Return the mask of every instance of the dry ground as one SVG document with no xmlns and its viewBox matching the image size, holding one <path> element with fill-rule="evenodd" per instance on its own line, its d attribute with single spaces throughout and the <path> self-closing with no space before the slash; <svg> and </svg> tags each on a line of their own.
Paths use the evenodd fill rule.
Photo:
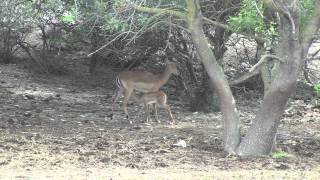
<svg viewBox="0 0 320 180">
<path fill-rule="evenodd" d="M 161 123 L 147 124 L 141 121 L 143 115 L 140 111 L 140 107 L 135 104 L 129 104 L 129 111 L 133 121 L 131 125 L 125 118 L 118 104 L 114 120 L 108 119 L 112 97 L 110 76 L 96 78 L 85 73 L 70 73 L 59 77 L 34 74 L 18 65 L 0 65 L 0 179 L 172 179 L 305 179 L 320 179 L 320 116 L 319 109 L 313 109 L 302 99 L 297 94 L 291 102 L 280 125 L 278 139 L 278 148 L 290 154 L 283 158 L 270 158 L 272 157 L 246 159 L 237 157 L 227 157 L 222 148 L 221 139 L 222 127 L 220 113 L 205 114 L 188 112 L 186 105 L 176 100 L 173 96 L 169 96 L 169 102 L 173 107 L 174 115 L 178 123 L 174 125 L 170 125 L 164 112 L 160 113 Z M 260 102 L 259 96 L 254 92 L 249 91 L 246 95 L 237 97 L 243 126 L 241 132 L 245 132 Z M 173 146 L 180 140 L 185 140 L 187 148 Z"/>
</svg>

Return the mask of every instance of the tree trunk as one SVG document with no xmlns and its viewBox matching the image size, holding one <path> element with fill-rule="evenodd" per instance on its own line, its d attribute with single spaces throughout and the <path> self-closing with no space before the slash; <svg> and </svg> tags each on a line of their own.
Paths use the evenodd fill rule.
<svg viewBox="0 0 320 180">
<path fill-rule="evenodd" d="M 298 78 L 302 63 L 303 51 L 300 41 L 292 32 L 290 28 L 290 22 L 285 18 L 281 18 L 282 20 L 280 30 L 281 34 L 281 38 L 277 54 L 281 58 L 285 61 L 279 65 L 279 70 L 275 76 L 270 86 L 265 94 L 261 108 L 253 122 L 247 134 L 242 141 L 237 150 L 237 154 L 244 156 L 256 156 L 269 154 L 271 151 L 273 146 L 280 120 L 290 95 L 295 89 L 296 82 Z M 297 25 L 296 34 L 300 33 Z M 295 23 L 298 24 L 296 19 Z"/>
<path fill-rule="evenodd" d="M 240 140 L 239 123 L 239 117 L 235 102 L 230 88 L 222 70 L 222 69 L 217 62 L 210 48 L 202 27 L 203 27 L 202 16 L 200 9 L 199 2 L 197 1 L 189 0 L 187 1 L 189 12 L 188 16 L 189 28 L 191 33 L 191 37 L 201 61 L 203 64 L 218 94 L 220 103 L 219 103 L 222 114 L 222 118 L 224 122 L 224 134 L 223 138 L 224 142 L 224 150 L 229 153 L 235 153 L 235 149 L 239 144 Z"/>
<path fill-rule="evenodd" d="M 214 90 L 214 86 L 211 81 L 206 72 L 204 72 L 203 75 L 203 81 L 201 87 L 197 90 L 201 92 L 195 94 L 195 99 L 194 108 L 196 111 L 211 112 L 215 112 L 219 111 L 217 94 Z M 224 41 L 224 34 L 227 33 L 223 28 L 217 27 L 216 28 L 215 33 L 213 38 L 211 39 L 210 39 L 215 48 L 214 47 L 213 53 L 216 60 L 219 64 L 221 64 L 221 60 L 224 54 L 227 49 L 225 46 Z"/>
<path fill-rule="evenodd" d="M 280 66 L 281 70 L 276 80 L 274 80 L 266 94 L 263 101 L 262 106 L 255 119 L 246 136 L 241 143 L 237 151 L 238 154 L 243 156 L 250 155 L 250 156 L 255 155 L 269 154 L 271 151 L 273 143 L 280 120 L 286 104 L 290 95 L 295 89 L 296 81 L 298 77 L 300 64 L 296 62 L 300 59 L 301 51 L 299 47 L 295 47 L 290 50 L 292 53 L 292 55 L 288 56 L 288 61 Z M 290 62 L 290 60 L 296 61 L 294 62 Z"/>
</svg>

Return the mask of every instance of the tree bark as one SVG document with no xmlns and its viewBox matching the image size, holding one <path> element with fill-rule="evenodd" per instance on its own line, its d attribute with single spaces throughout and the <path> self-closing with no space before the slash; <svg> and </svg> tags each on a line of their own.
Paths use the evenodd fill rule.
<svg viewBox="0 0 320 180">
<path fill-rule="evenodd" d="M 224 150 L 229 153 L 233 154 L 240 141 L 239 122 L 239 117 L 235 102 L 229 85 L 220 66 L 217 62 L 210 48 L 202 27 L 203 27 L 202 16 L 198 0 L 187 0 L 188 12 L 188 22 L 192 40 L 200 57 L 200 59 L 204 66 L 218 94 L 220 103 L 220 108 L 223 114 L 222 118 L 224 123 L 224 133 L 223 137 L 224 141 Z"/>
<path fill-rule="evenodd" d="M 247 134 L 242 141 L 237 149 L 237 153 L 241 156 L 255 156 L 266 155 L 271 152 L 273 144 L 280 121 L 282 115 L 290 95 L 295 90 L 296 84 L 307 49 L 304 45 L 302 38 L 300 38 L 299 13 L 297 9 L 291 9 L 292 19 L 288 18 L 283 15 L 280 18 L 280 24 L 279 29 L 281 37 L 277 53 L 277 56 L 285 60 L 279 66 L 279 70 L 272 81 L 270 86 L 265 94 L 261 108 L 253 122 Z"/>
<path fill-rule="evenodd" d="M 273 143 L 275 138 L 278 126 L 283 112 L 290 95 L 295 89 L 295 85 L 298 78 L 300 66 L 299 60 L 301 56 L 301 50 L 297 42 L 293 42 L 292 45 L 293 45 L 288 52 L 288 53 L 292 52 L 292 54 L 288 54 L 287 62 L 280 65 L 281 71 L 273 82 L 268 90 L 265 95 L 261 108 L 253 122 L 253 123 L 244 139 L 243 140 L 237 150 L 237 154 L 244 156 L 252 156 L 269 154 L 271 152 Z"/>
</svg>

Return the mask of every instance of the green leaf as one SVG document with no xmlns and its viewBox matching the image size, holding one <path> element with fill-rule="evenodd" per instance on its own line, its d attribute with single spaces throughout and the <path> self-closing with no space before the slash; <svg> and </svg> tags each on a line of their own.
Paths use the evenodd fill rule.
<svg viewBox="0 0 320 180">
<path fill-rule="evenodd" d="M 279 159 L 286 158 L 291 156 L 293 155 L 291 155 L 286 152 L 282 151 L 276 151 L 278 152 L 274 152 L 272 155 L 273 158 Z"/>
<path fill-rule="evenodd" d="M 75 15 L 74 15 L 69 12 L 65 13 L 62 17 L 61 20 L 66 23 L 74 23 L 75 21 Z"/>
</svg>

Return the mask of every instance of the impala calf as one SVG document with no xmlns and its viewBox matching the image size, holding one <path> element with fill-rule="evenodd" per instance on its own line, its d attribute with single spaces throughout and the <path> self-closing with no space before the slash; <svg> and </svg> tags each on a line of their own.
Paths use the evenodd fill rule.
<svg viewBox="0 0 320 180">
<path fill-rule="evenodd" d="M 158 92 L 153 92 L 145 93 L 141 96 L 140 97 L 136 97 L 135 100 L 139 103 L 144 105 L 145 111 L 145 116 L 146 122 L 148 122 L 150 118 L 150 114 L 149 105 L 154 105 L 155 115 L 156 120 L 159 122 L 160 122 L 158 118 L 157 111 L 157 106 L 163 108 L 167 110 L 169 117 L 171 122 L 174 123 L 174 120 L 171 111 L 170 107 L 167 103 L 167 95 L 162 91 L 156 91 Z"/>
<path fill-rule="evenodd" d="M 129 117 L 127 109 L 127 104 L 130 97 L 133 91 L 134 90 L 145 93 L 151 92 L 155 92 L 159 91 L 160 87 L 164 85 L 168 80 L 170 78 L 171 74 L 176 74 L 177 76 L 178 72 L 177 67 L 175 63 L 166 61 L 166 68 L 162 73 L 158 74 L 154 74 L 149 72 L 141 71 L 123 71 L 119 73 L 115 80 L 116 84 L 116 91 L 114 100 L 112 105 L 112 109 L 111 120 L 113 117 L 114 107 L 115 103 L 121 95 L 124 95 L 123 106 L 124 111 L 126 115 L 127 120 Z"/>
</svg>

